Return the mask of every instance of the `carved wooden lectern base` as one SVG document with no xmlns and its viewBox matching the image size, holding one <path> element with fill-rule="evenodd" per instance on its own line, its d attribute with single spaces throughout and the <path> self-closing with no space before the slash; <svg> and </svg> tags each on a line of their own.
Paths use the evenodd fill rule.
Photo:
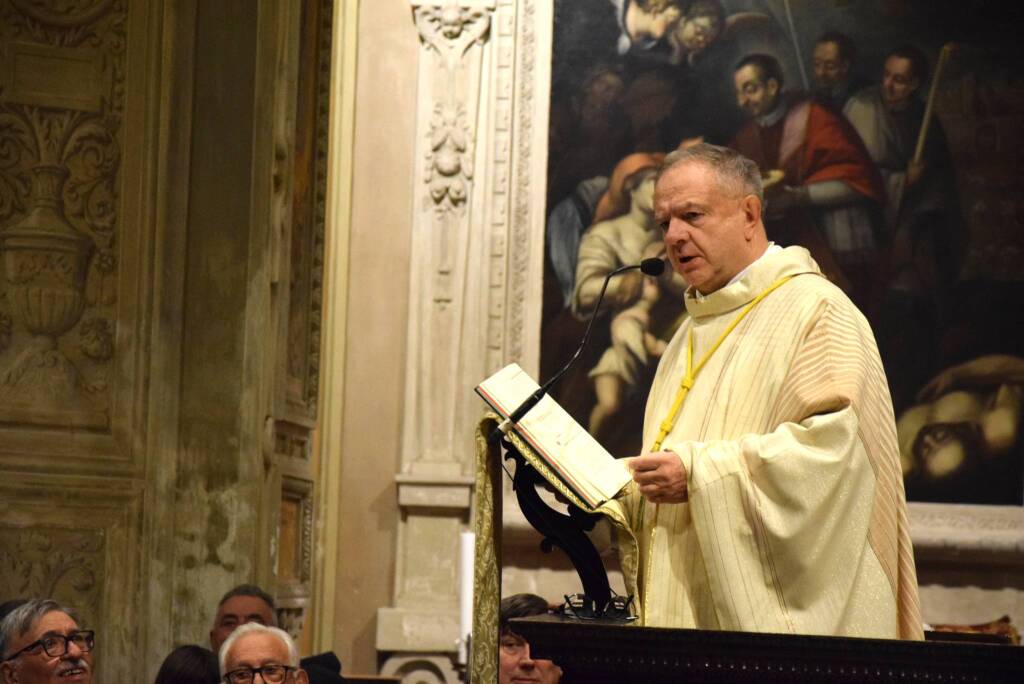
<svg viewBox="0 0 1024 684">
<path fill-rule="evenodd" d="M 564 670 L 562 684 L 638 683 L 648 684 L 700 682 L 720 683 L 771 682 L 857 683 L 864 682 L 928 682 L 994 684 L 1024 683 L 1024 648 L 1016 646 L 938 642 L 925 642 L 638 627 L 569 619 L 552 615 L 512 620 L 514 631 L 527 639 L 533 657 L 552 660 Z"/>
<path fill-rule="evenodd" d="M 504 450 L 504 459 L 514 462 L 513 487 L 520 507 L 526 519 L 542 537 L 541 549 L 549 554 L 556 546 L 565 552 L 579 575 L 585 594 L 602 609 L 610 603 L 611 592 L 605 568 L 599 554 L 586 533 L 592 529 L 601 516 L 597 514 L 588 513 L 573 505 L 569 505 L 567 514 L 552 509 L 539 495 L 536 487 L 545 485 L 545 480 L 525 458 L 513 442 L 502 438 L 501 444 Z"/>
</svg>

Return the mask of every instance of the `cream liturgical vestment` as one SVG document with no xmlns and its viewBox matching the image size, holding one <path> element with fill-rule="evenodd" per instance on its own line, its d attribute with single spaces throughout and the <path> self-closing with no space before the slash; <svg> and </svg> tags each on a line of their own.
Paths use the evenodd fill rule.
<svg viewBox="0 0 1024 684">
<path fill-rule="evenodd" d="M 660 363 L 645 412 L 644 449 L 650 449 L 677 393 L 687 366 L 687 341 L 692 329 L 695 366 L 748 303 L 783 277 L 793 276 L 761 300 L 724 340 L 701 369 L 661 447 L 679 454 L 688 476 L 688 503 L 655 505 L 643 499 L 633 483 L 602 509 L 617 525 L 620 553 L 628 590 L 638 596 L 642 624 L 652 626 L 912 639 L 923 638 L 918 595 L 891 399 L 874 338 L 866 320 L 839 288 L 825 279 L 805 248 L 793 247 L 765 254 L 734 282 L 705 297 L 685 296 L 690 319 L 675 334 Z"/>
</svg>

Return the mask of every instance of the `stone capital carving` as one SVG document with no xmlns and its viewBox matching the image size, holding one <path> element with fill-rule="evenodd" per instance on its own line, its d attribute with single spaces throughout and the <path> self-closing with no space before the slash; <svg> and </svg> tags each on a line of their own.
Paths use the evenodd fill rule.
<svg viewBox="0 0 1024 684">
<path fill-rule="evenodd" d="M 464 0 L 439 0 L 424 2 L 420 0 L 413 0 L 414 19 L 422 41 L 444 59 L 447 68 L 454 68 L 456 61 L 463 56 L 470 46 L 484 41 L 490 26 L 491 13 L 494 8 L 494 0 L 471 2 Z"/>
</svg>

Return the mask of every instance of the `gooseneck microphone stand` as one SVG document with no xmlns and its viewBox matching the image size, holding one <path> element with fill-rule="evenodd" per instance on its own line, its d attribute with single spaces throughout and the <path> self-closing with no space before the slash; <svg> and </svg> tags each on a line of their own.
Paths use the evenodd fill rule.
<svg viewBox="0 0 1024 684">
<path fill-rule="evenodd" d="M 586 533 L 592 530 L 601 516 L 570 505 L 566 514 L 551 508 L 540 496 L 536 485 L 545 485 L 546 481 L 528 462 L 507 437 L 508 430 L 526 415 L 579 358 L 588 342 L 607 288 L 611 278 L 624 272 L 637 269 L 649 276 L 659 276 L 665 270 L 665 260 L 651 257 L 638 264 L 624 266 L 614 270 L 606 276 L 580 345 L 566 364 L 513 411 L 488 437 L 490 444 L 499 444 L 505 451 L 504 459 L 514 461 L 513 489 L 525 518 L 542 535 L 541 550 L 548 554 L 556 545 L 566 553 L 579 575 L 585 594 L 581 597 L 567 598 L 567 614 L 575 614 L 580 610 L 588 612 L 590 617 L 604 617 L 630 620 L 629 603 L 613 602 L 606 570 L 596 549 Z"/>
</svg>

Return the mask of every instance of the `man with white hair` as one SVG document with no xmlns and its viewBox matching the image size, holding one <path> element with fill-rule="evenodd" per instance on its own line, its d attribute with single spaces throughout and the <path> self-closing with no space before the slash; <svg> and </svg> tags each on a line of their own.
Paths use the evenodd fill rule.
<svg viewBox="0 0 1024 684">
<path fill-rule="evenodd" d="M 32 599 L 24 602 L 6 615 L 0 623 L 0 680 L 6 684 L 43 684 L 59 681 L 76 682 L 80 684 L 91 684 L 93 680 L 92 651 L 95 643 L 93 631 L 80 629 L 73 612 L 55 601 L 47 599 Z"/>
<path fill-rule="evenodd" d="M 644 453 L 627 461 L 634 481 L 601 509 L 618 525 L 620 555 L 628 592 L 639 597 L 640 619 L 645 626 L 909 639 L 923 639 L 917 586 L 892 406 L 882 365 L 868 322 L 838 287 L 826 280 L 806 249 L 796 246 L 784 249 L 769 243 L 762 218 L 763 186 L 756 164 L 733 150 L 704 144 L 668 154 L 655 185 L 654 211 L 672 267 L 690 284 L 684 299 L 689 315 L 663 353 L 648 401 L 643 435 Z"/>
<path fill-rule="evenodd" d="M 219 655 L 220 672 L 226 684 L 252 684 L 259 673 L 262 682 L 268 684 L 295 683 L 308 684 L 307 673 L 300 667 L 297 647 L 291 637 L 284 631 L 276 627 L 271 627 L 255 622 L 249 622 L 235 629 L 221 647 Z"/>
</svg>

